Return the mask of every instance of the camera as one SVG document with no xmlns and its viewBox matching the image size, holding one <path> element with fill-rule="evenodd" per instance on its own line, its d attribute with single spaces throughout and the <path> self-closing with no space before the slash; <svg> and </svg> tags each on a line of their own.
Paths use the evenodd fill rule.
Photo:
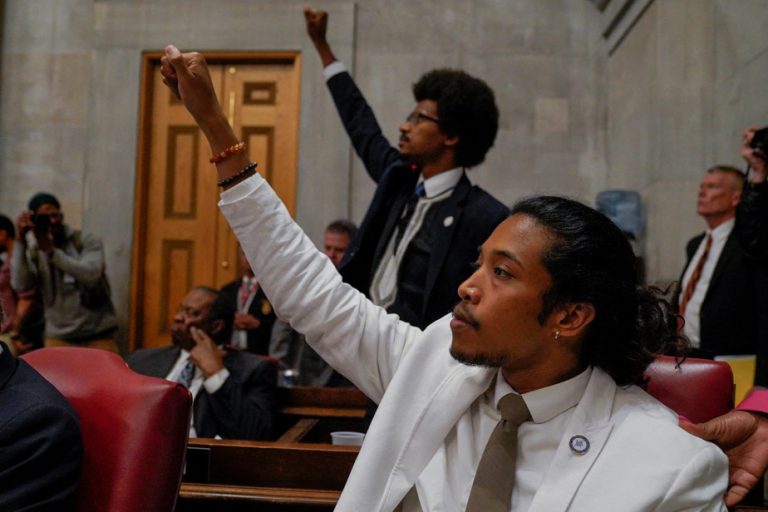
<svg viewBox="0 0 768 512">
<path fill-rule="evenodd" d="M 50 215 L 46 214 L 36 214 L 31 217 L 31 219 L 34 225 L 34 230 L 38 232 L 44 233 L 49 231 L 51 227 L 51 219 Z"/>
<path fill-rule="evenodd" d="M 750 142 L 750 147 L 757 153 L 761 154 L 757 155 L 764 159 L 768 159 L 768 126 L 755 132 L 751 141 Z"/>
</svg>

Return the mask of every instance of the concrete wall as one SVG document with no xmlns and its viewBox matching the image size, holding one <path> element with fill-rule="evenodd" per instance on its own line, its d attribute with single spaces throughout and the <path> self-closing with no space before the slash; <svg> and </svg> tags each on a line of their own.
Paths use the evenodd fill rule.
<svg viewBox="0 0 768 512">
<path fill-rule="evenodd" d="M 59 195 L 69 222 L 104 237 L 110 278 L 123 327 L 127 324 L 134 194 L 141 51 L 160 49 L 171 41 L 182 49 L 241 50 L 287 49 L 304 51 L 300 137 L 298 220 L 316 240 L 329 219 L 346 215 L 361 220 L 374 188 L 351 151 L 324 86 L 318 60 L 304 32 L 300 1 L 288 0 L 5 0 L 3 9 L 2 74 L 0 81 L 0 211 L 15 216 L 35 190 L 48 189 Z M 410 85 L 424 72 L 438 66 L 460 67 L 487 80 L 496 92 L 501 112 L 501 132 L 485 164 L 471 173 L 472 179 L 506 202 L 534 193 L 559 193 L 589 200 L 606 185 L 605 45 L 600 37 L 599 14 L 589 2 L 568 0 L 427 0 L 363 0 L 356 2 L 330 0 L 316 5 L 331 12 L 330 38 L 338 57 L 352 68 L 389 138 L 396 140 L 398 126 L 413 106 Z"/>
<path fill-rule="evenodd" d="M 607 62 L 606 73 L 609 136 L 607 140 L 608 186 L 638 189 L 650 207 L 645 250 L 650 281 L 667 282 L 678 278 L 684 262 L 684 245 L 687 239 L 704 229 L 704 223 L 694 212 L 699 181 L 707 168 L 716 163 L 728 163 L 744 168 L 738 149 L 743 128 L 751 124 L 768 125 L 768 39 L 764 37 L 768 14 L 765 0 L 747 0 L 736 3 L 726 0 L 676 0 L 653 2 Z"/>
</svg>

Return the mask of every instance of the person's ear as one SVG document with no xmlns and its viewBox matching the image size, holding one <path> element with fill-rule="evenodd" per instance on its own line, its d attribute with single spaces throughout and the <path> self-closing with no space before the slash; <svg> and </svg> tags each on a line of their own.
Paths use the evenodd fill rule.
<svg viewBox="0 0 768 512">
<path fill-rule="evenodd" d="M 457 135 L 446 135 L 443 144 L 445 147 L 455 149 L 455 148 L 461 138 Z"/>
<path fill-rule="evenodd" d="M 740 202 L 742 194 L 742 190 L 738 190 L 733 193 L 731 201 L 733 207 L 737 207 Z"/>
<path fill-rule="evenodd" d="M 580 339 L 595 317 L 595 307 L 590 303 L 572 303 L 557 309 L 555 313 L 555 337 L 561 339 Z"/>
</svg>

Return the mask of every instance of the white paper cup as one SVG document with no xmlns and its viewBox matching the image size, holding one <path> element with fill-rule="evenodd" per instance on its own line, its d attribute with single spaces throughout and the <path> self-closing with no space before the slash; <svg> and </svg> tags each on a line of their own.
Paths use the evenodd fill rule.
<svg viewBox="0 0 768 512">
<path fill-rule="evenodd" d="M 343 431 L 331 432 L 332 443 L 333 445 L 362 446 L 365 435 L 364 433 L 357 432 Z"/>
</svg>

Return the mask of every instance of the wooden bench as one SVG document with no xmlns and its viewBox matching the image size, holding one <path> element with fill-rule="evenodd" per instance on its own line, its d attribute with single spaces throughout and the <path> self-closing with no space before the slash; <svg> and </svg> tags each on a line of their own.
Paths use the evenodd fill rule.
<svg viewBox="0 0 768 512">
<path fill-rule="evenodd" d="M 276 431 L 281 433 L 274 442 L 262 442 L 206 439 L 191 439 L 189 443 L 185 473 L 176 510 L 181 512 L 298 511 L 329 511 L 333 510 L 359 451 L 358 447 L 332 446 L 329 434 L 334 431 L 362 431 L 365 413 L 366 397 L 355 388 L 316 388 L 294 387 L 278 389 L 281 406 L 276 418 Z"/>
</svg>

